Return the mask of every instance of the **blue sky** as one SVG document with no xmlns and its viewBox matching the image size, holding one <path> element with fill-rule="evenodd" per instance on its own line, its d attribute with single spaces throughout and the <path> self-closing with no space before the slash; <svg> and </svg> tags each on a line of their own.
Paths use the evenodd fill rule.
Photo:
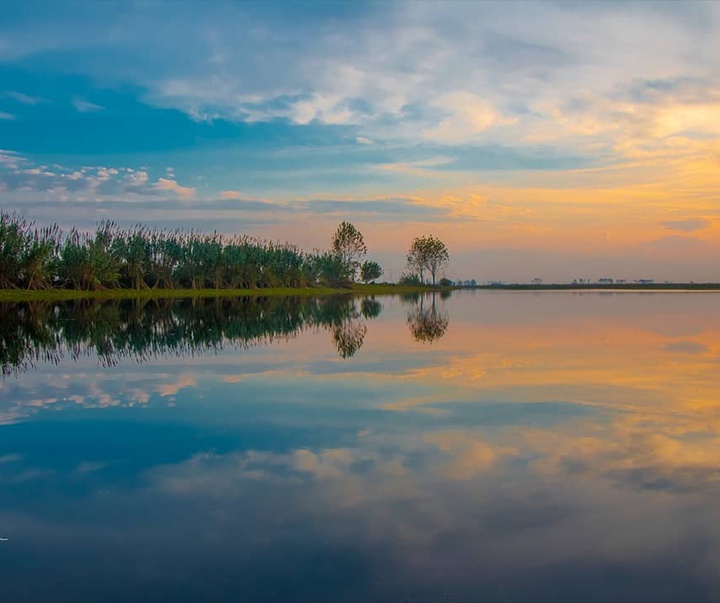
<svg viewBox="0 0 720 603">
<path fill-rule="evenodd" d="M 720 115 L 720 4 L 713 2 L 319 2 L 292 0 L 269 2 L 25 2 L 5 0 L 0 21 L 0 208 L 25 214 L 38 222 L 90 228 L 101 218 L 289 239 L 307 248 L 326 247 L 336 223 L 349 218 L 361 227 L 373 253 L 396 277 L 411 237 L 432 232 L 446 240 L 454 258 L 449 274 L 461 278 L 523 280 L 538 275 L 550 280 L 607 276 L 718 280 Z"/>
</svg>

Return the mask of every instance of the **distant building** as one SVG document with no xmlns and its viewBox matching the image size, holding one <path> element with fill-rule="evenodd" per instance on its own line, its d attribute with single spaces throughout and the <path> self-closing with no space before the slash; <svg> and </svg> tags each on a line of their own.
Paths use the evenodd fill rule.
<svg viewBox="0 0 720 603">
<path fill-rule="evenodd" d="M 614 283 L 614 279 L 610 278 L 601 278 L 598 280 L 598 284 L 612 284 Z"/>
<path fill-rule="evenodd" d="M 646 285 L 650 284 L 654 284 L 654 279 L 636 279 L 635 282 L 637 284 Z"/>
</svg>

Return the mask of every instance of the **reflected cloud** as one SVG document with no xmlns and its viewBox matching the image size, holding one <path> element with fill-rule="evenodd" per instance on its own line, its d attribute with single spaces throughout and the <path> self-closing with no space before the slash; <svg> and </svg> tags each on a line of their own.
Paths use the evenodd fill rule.
<svg viewBox="0 0 720 603">
<path fill-rule="evenodd" d="M 454 328 L 430 346 L 414 343 L 407 335 L 407 312 L 432 311 L 433 300 L 384 298 L 380 329 L 368 328 L 361 352 L 341 363 L 328 342 L 335 330 L 364 324 L 363 302 L 329 301 L 314 310 L 327 318 L 319 327 L 275 346 L 219 349 L 217 354 L 166 357 L 140 365 L 92 368 L 92 358 L 79 357 L 76 372 L 53 367 L 45 379 L 58 381 L 56 390 L 40 386 L 42 376 L 32 372 L 4 381 L 3 398 L 22 410 L 46 411 L 42 421 L 29 421 L 6 430 L 0 440 L 0 479 L 8 487 L 0 522 L 15 541 L 21 533 L 32 551 L 82 547 L 104 559 L 118 554 L 117 571 L 134 576 L 127 568 L 154 563 L 158 575 L 205 577 L 213 566 L 277 600 L 276 584 L 291 585 L 309 601 L 343 601 L 330 577 L 339 575 L 350 600 L 440 599 L 473 600 L 476 593 L 511 594 L 510 601 L 537 601 L 537 584 L 551 584 L 560 601 L 622 599 L 649 601 L 707 600 L 720 556 L 717 501 L 720 490 L 720 401 L 716 396 L 720 337 L 715 295 L 641 296 L 531 295 L 496 292 L 435 299 L 436 309 L 452 315 Z M 107 421 L 83 410 L 104 400 L 121 405 L 107 414 L 132 420 Z M 183 386 L 182 403 L 169 410 L 160 393 L 176 394 Z M 143 392 L 151 395 L 142 411 L 125 407 Z M 41 485 L 48 495 L 28 511 L 26 503 Z M 177 556 L 167 554 L 190 536 L 194 543 Z M 64 408 L 79 412 L 71 423 L 53 411 Z M 51 557 L 65 576 L 81 572 Z M 656 328 L 672 320 L 677 322 L 679 335 Z M 22 400 L 46 401 L 45 407 L 23 407 Z"/>
<path fill-rule="evenodd" d="M 189 375 L 184 375 L 175 383 L 169 383 L 159 386 L 157 392 L 163 397 L 168 397 L 173 396 L 178 393 L 181 389 L 194 386 L 196 382 L 194 377 Z"/>
</svg>

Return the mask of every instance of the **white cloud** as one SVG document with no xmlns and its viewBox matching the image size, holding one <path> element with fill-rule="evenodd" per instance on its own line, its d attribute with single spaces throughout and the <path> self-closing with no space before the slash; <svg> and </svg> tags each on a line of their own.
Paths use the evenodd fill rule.
<svg viewBox="0 0 720 603">
<path fill-rule="evenodd" d="M 148 103 L 179 109 L 198 120 L 226 119 L 250 122 L 284 119 L 297 124 L 354 125 L 357 140 L 449 143 L 482 141 L 523 144 L 539 140 L 574 145 L 589 136 L 594 144 L 612 145 L 621 128 L 613 128 L 612 112 L 618 107 L 622 115 L 639 113 L 635 101 L 622 93 L 632 82 L 689 79 L 705 82 L 705 92 L 720 89 L 718 9 L 715 3 L 584 2 L 580 3 L 491 1 L 481 2 L 387 2 L 364 5 L 349 18 L 328 13 L 327 18 L 295 19 L 271 10 L 256 11 L 251 3 L 214 4 L 201 14 L 181 8 L 168 15 L 161 5 L 127 9 L 122 20 L 102 20 L 89 14 L 65 16 L 60 24 L 40 21 L 17 30 L 5 31 L 4 59 L 10 60 L 59 49 L 100 48 L 119 65 L 133 59 L 132 69 L 108 69 L 107 63 L 83 58 L 67 69 L 107 81 L 144 87 Z M 703 109 L 681 118 L 694 128 L 717 118 Z M 658 133 L 670 132 L 678 126 L 679 113 L 657 117 Z M 99 106 L 76 97 L 74 104 L 79 111 L 100 110 Z M 134 60 L 152 41 L 153 61 Z M 157 37 L 158 23 L 162 22 L 164 35 Z"/>
<path fill-rule="evenodd" d="M 71 101 L 73 105 L 78 112 L 84 113 L 88 113 L 100 111 L 104 110 L 104 107 L 94 103 L 83 100 L 79 98 L 75 98 Z"/>
<path fill-rule="evenodd" d="M 22 104 L 33 106 L 36 105 L 51 102 L 46 99 L 41 97 L 28 95 L 20 92 L 14 91 L 10 91 L 3 94 L 2 96 L 13 99 L 13 100 Z"/>
<path fill-rule="evenodd" d="M 297 124 L 349 125 L 358 127 L 357 141 L 378 140 L 432 141 L 444 144 L 484 141 L 524 143 L 528 127 L 540 138 L 573 143 L 589 133 L 610 144 L 618 132 L 596 101 L 576 110 L 573 122 L 564 113 L 580 99 L 605 99 L 610 106 L 624 101 L 632 112 L 632 99 L 615 98 L 624 87 L 639 80 L 671 80 L 682 77 L 706 81 L 705 90 L 720 89 L 720 75 L 712 50 L 718 46 L 717 36 L 708 25 L 710 7 L 704 4 L 661 6 L 639 3 L 582 3 L 445 2 L 384 4 L 382 14 L 370 12 L 359 20 L 335 20 L 332 27 L 266 22 L 244 13 L 226 21 L 229 29 L 244 19 L 248 35 L 239 41 L 222 25 L 216 25 L 211 49 L 198 40 L 189 41 L 198 56 L 209 58 L 174 70 L 173 75 L 145 80 L 151 102 L 180 109 L 197 119 L 222 118 L 253 122 L 283 118 Z M 698 110 L 684 120 L 706 124 L 708 115 Z M 657 117 L 659 126 L 669 123 L 667 118 Z M 209 60 L 220 55 L 224 61 Z"/>
<path fill-rule="evenodd" d="M 133 202 L 139 199 L 154 200 L 162 199 L 165 193 L 172 193 L 182 199 L 192 198 L 195 194 L 195 188 L 181 186 L 174 180 L 162 177 L 151 183 L 147 169 L 141 168 L 134 168 L 98 166 L 86 166 L 75 168 L 59 165 L 53 165 L 51 170 L 48 166 L 38 164 L 14 151 L 0 150 L 0 190 L 13 192 L 16 201 L 25 197 L 29 200 L 37 199 L 37 194 L 41 193 L 46 200 L 57 200 L 66 201 L 72 199 L 79 202 L 121 200 L 125 202 Z"/>
<path fill-rule="evenodd" d="M 16 116 L 13 114 L 1 111 L 0 112 L 0 120 L 12 121 L 16 119 Z"/>
<path fill-rule="evenodd" d="M 196 189 L 192 187 L 183 187 L 173 180 L 160 177 L 155 185 L 155 189 L 159 191 L 165 191 L 172 192 L 184 199 L 188 199 L 195 196 Z"/>
<path fill-rule="evenodd" d="M 3 167 L 11 169 L 17 169 L 24 160 L 19 154 L 13 151 L 0 149 L 0 167 Z"/>
</svg>

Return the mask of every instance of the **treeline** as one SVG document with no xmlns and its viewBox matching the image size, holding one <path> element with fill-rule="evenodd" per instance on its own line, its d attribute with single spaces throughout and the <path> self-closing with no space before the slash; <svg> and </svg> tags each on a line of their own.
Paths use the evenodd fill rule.
<svg viewBox="0 0 720 603">
<path fill-rule="evenodd" d="M 155 229 L 140 225 L 122 229 L 112 222 L 101 222 L 92 234 L 74 230 L 64 234 L 57 225 L 40 229 L 20 216 L 0 211 L 0 288 L 44 289 L 65 288 L 85 290 L 121 289 L 201 289 L 205 288 L 256 289 L 277 287 L 344 286 L 354 281 L 358 268 L 356 257 L 347 255 L 341 245 L 330 251 L 304 252 L 292 244 L 271 242 L 246 236 L 227 237 L 217 233 L 205 234 L 193 231 Z M 373 262 L 366 262 L 371 268 L 365 280 L 377 278 L 382 270 Z"/>
<path fill-rule="evenodd" d="M 383 306 L 374 298 L 358 299 L 345 295 L 314 298 L 292 296 L 247 298 L 212 298 L 173 300 L 162 299 L 144 300 L 115 300 L 103 302 L 88 300 L 61 303 L 33 302 L 0 305 L 0 367 L 5 375 L 24 371 L 39 362 L 59 363 L 64 357 L 77 358 L 90 354 L 95 355 L 103 365 L 115 365 L 124 357 L 142 361 L 158 357 L 191 355 L 216 352 L 226 347 L 247 348 L 290 339 L 307 329 L 322 329 L 330 331 L 333 344 L 342 358 L 351 357 L 362 345 L 366 329 L 365 321 L 379 316 Z"/>
</svg>

